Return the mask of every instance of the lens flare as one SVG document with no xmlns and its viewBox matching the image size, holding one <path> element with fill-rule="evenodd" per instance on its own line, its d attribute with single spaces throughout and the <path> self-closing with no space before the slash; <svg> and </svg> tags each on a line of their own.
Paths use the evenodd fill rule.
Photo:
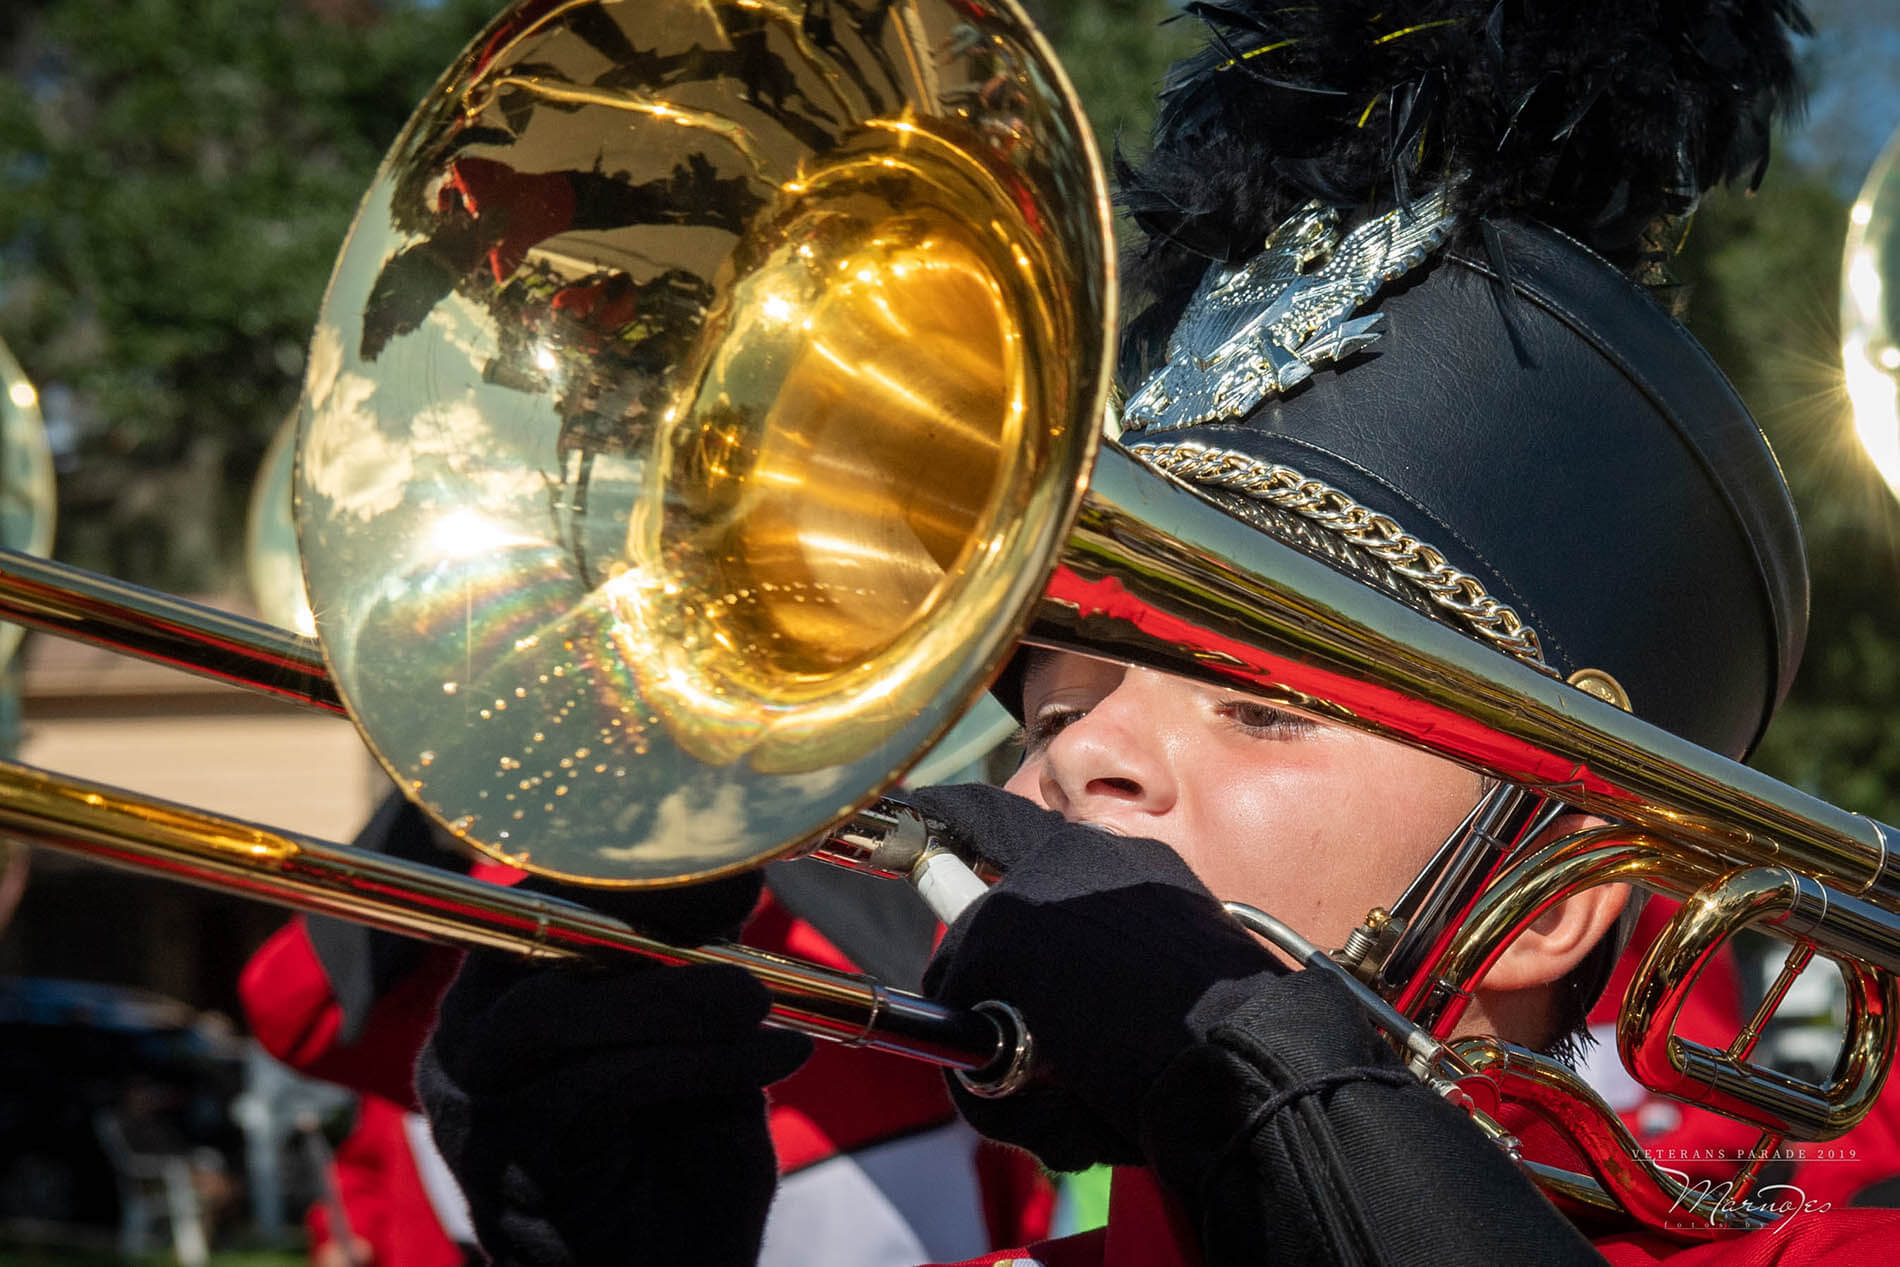
<svg viewBox="0 0 1900 1267">
<path fill-rule="evenodd" d="M 1900 317 L 1895 310 L 1897 269 L 1900 265 L 1900 131 L 1896 131 L 1870 174 L 1850 212 L 1842 278 L 1841 319 L 1844 384 L 1859 441 L 1896 497 L 1900 497 L 1900 342 L 1896 338 Z"/>
</svg>

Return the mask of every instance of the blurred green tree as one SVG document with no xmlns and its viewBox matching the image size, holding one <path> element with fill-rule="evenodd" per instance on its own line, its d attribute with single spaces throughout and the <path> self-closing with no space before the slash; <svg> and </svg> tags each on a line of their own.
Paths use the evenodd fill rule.
<svg viewBox="0 0 1900 1267">
<path fill-rule="evenodd" d="M 486 0 L 375 3 L 354 0 L 26 0 L 0 22 L 0 270 L 0 333 L 41 388 L 70 452 L 61 472 L 60 556 L 143 583 L 180 591 L 216 588 L 240 566 L 242 509 L 262 447 L 294 402 L 305 344 L 335 252 L 376 163 L 415 102 L 494 7 Z"/>
<path fill-rule="evenodd" d="M 1835 803 L 1892 823 L 1900 815 L 1900 609 L 1900 510 L 1855 438 L 1839 370 L 1838 296 L 1847 207 L 1826 185 L 1796 170 L 1775 171 L 1757 195 L 1712 195 L 1695 219 L 1681 268 L 1691 288 L 1689 324 L 1733 380 L 1774 443 L 1789 478 L 1805 530 L 1812 572 L 1812 619 L 1803 666 L 1791 694 L 1754 759 L 1762 769 Z"/>
<path fill-rule="evenodd" d="M 1155 99 L 1168 65 L 1198 46 L 1206 34 L 1200 22 L 1179 15 L 1170 0 L 1041 0 L 1026 6 L 1049 37 L 1090 118 L 1105 163 L 1118 145 L 1136 154 L 1144 153 L 1155 112 Z"/>
</svg>

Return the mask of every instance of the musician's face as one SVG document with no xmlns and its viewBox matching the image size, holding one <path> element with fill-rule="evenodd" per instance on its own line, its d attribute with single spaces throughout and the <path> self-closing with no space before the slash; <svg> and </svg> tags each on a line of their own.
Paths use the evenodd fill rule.
<svg viewBox="0 0 1900 1267">
<path fill-rule="evenodd" d="M 1339 946 L 1372 906 L 1389 905 L 1476 802 L 1482 789 L 1476 773 L 1400 744 L 1276 709 L 1240 694 L 1166 675 L 1060 653 L 1037 653 L 1024 679 L 1026 755 L 1008 788 L 1065 816 L 1164 841 L 1174 847 L 1218 898 L 1248 902 L 1274 914 L 1323 947 Z"/>
</svg>

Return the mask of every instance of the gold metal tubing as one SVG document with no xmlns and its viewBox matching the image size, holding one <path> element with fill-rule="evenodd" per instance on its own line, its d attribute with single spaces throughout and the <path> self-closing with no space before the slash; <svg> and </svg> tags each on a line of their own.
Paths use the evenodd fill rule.
<svg viewBox="0 0 1900 1267">
<path fill-rule="evenodd" d="M 1733 1059 L 1747 1060 L 1783 1002 L 1788 991 L 1813 959 L 1814 947 L 1806 942 L 1791 947 L 1776 978 L 1764 993 L 1755 1011 L 1732 1041 L 1726 1053 Z"/>
<path fill-rule="evenodd" d="M 1625 1211 L 1594 1176 L 1584 1175 L 1522 1157 L 1518 1163 L 1539 1187 L 1552 1199 L 1591 1213 L 1624 1217 Z"/>
<path fill-rule="evenodd" d="M 1415 1019 L 1439 1034 L 1448 1033 L 1457 1022 L 1473 988 L 1516 935 L 1547 908 L 1585 889 L 1608 883 L 1636 883 L 1683 898 L 1720 874 L 1687 851 L 1620 826 L 1606 826 L 1575 833 L 1533 850 L 1495 877 L 1476 901 L 1459 933 L 1438 961 L 1421 966 L 1420 972 L 1448 983 L 1451 994 L 1436 1000 Z"/>
<path fill-rule="evenodd" d="M 1790 929 L 1784 921 L 1799 912 L 1813 884 L 1780 866 L 1739 870 L 1700 890 L 1684 904 L 1648 951 L 1634 975 L 1619 1018 L 1618 1045 L 1625 1066 L 1647 1087 L 1678 1099 L 1808 1139 L 1834 1139 L 1866 1117 L 1885 1080 L 1887 1055 L 1895 1040 L 1895 983 L 1891 972 L 1872 973 L 1856 962 L 1840 962 L 1851 1002 L 1842 1055 L 1833 1078 L 1819 1086 L 1759 1066 L 1675 1034 L 1674 1021 L 1707 960 L 1740 929 L 1779 922 L 1788 936 L 1814 936 L 1824 954 L 1833 950 L 1819 914 L 1810 926 Z"/>
<path fill-rule="evenodd" d="M 1781 867 L 1747 868 L 1720 875 L 1721 862 L 1666 840 L 1631 834 L 1627 827 L 1605 826 L 1574 834 L 1529 853 L 1492 881 L 1442 960 L 1423 969 L 1444 983 L 1443 991 L 1424 1000 L 1416 1019 L 1437 1034 L 1450 1033 L 1470 999 L 1469 991 L 1518 932 L 1556 901 L 1603 883 L 1634 882 L 1687 899 L 1682 909 L 1655 942 L 1635 973 L 1619 1015 L 1619 1049 L 1626 1066 L 1647 1087 L 1748 1122 L 1808 1139 L 1834 1138 L 1866 1117 L 1881 1089 L 1895 1036 L 1896 986 L 1891 971 L 1873 971 L 1850 956 L 1877 941 L 1874 930 L 1888 929 L 1887 948 L 1872 957 L 1885 968 L 1900 921 L 1880 908 L 1838 894 L 1827 898 L 1813 881 Z M 1708 957 L 1741 927 L 1770 924 L 1784 937 L 1813 940 L 1822 952 L 1840 960 L 1851 1004 L 1837 1075 L 1822 1086 L 1795 1079 L 1675 1035 L 1672 1022 Z"/>
<path fill-rule="evenodd" d="M 1597 1178 L 1621 1208 L 1648 1225 L 1682 1236 L 1706 1238 L 1721 1232 L 1764 1226 L 1772 1220 L 1731 1199 L 1718 1186 L 1705 1183 L 1688 1187 L 1656 1166 L 1618 1117 L 1576 1073 L 1548 1057 L 1490 1038 L 1466 1038 L 1451 1042 L 1452 1052 L 1479 1074 L 1496 1084 L 1501 1094 L 1530 1108 L 1573 1142 L 1597 1169 Z M 1599 1209 L 1605 1208 L 1591 1177 L 1533 1164 L 1527 1167 L 1533 1179 L 1551 1193 Z"/>
<path fill-rule="evenodd" d="M 1785 1137 L 1780 1131 L 1768 1130 L 1759 1135 L 1745 1163 L 1732 1180 L 1728 1195 L 1729 1200 L 1743 1200 L 1751 1193 L 1759 1180 L 1767 1163 L 1774 1157 Z"/>
<path fill-rule="evenodd" d="M 643 937 L 624 924 L 580 905 L 231 819 L 98 784 L 82 782 L 13 763 L 0 761 L 0 830 L 18 839 L 120 866 L 466 949 L 499 950 L 537 958 L 599 958 L 628 953 L 670 964 L 727 964 L 743 969 L 765 984 L 773 998 L 768 1022 L 835 1041 L 903 1054 L 959 1070 L 979 1070 L 993 1062 L 1002 1048 L 998 1024 L 982 1014 L 959 1011 L 871 980 L 731 944 L 681 947 Z"/>
<path fill-rule="evenodd" d="M 1096 463 L 1083 509 L 1028 632 L 1028 640 L 1273 694 L 1551 794 L 1581 808 L 1758 861 L 1767 857 L 1900 911 L 1900 877 L 1889 857 L 1893 829 L 1851 814 L 1655 727 L 1431 620 L 1251 528 L 1178 483 L 1154 475 L 1117 447 L 1105 446 Z"/>
<path fill-rule="evenodd" d="M 1693 745 L 1456 633 L 1246 526 L 1182 486 L 1154 474 L 1111 445 L 1098 458 L 1082 514 L 1033 617 L 1027 640 L 1284 696 L 1346 722 L 1484 769 L 1599 813 L 1628 820 L 1752 862 L 1770 857 L 1900 911 L 1900 867 L 1888 862 L 1887 829 Z M 0 551 L 0 617 L 332 711 L 341 710 L 314 640 L 16 552 Z"/>
<path fill-rule="evenodd" d="M 51 633 L 336 713 L 344 712 L 316 642 L 265 623 L 160 594 L 79 569 L 12 550 L 0 549 L 0 617 Z"/>
</svg>

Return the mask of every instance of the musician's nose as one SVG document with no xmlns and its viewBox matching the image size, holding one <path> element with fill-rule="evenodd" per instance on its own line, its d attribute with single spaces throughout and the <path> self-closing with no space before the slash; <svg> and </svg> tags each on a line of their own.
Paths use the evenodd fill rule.
<svg viewBox="0 0 1900 1267">
<path fill-rule="evenodd" d="M 1134 834 L 1149 834 L 1139 825 L 1145 817 L 1164 815 L 1173 807 L 1178 790 L 1175 772 L 1180 706 L 1178 681 L 1145 669 L 1129 669 L 1114 686 L 1085 709 L 1059 719 L 1060 729 L 1047 738 L 1039 754 L 1018 773 L 1034 773 L 1034 790 L 1011 786 L 1075 821 L 1088 821 Z"/>
</svg>

